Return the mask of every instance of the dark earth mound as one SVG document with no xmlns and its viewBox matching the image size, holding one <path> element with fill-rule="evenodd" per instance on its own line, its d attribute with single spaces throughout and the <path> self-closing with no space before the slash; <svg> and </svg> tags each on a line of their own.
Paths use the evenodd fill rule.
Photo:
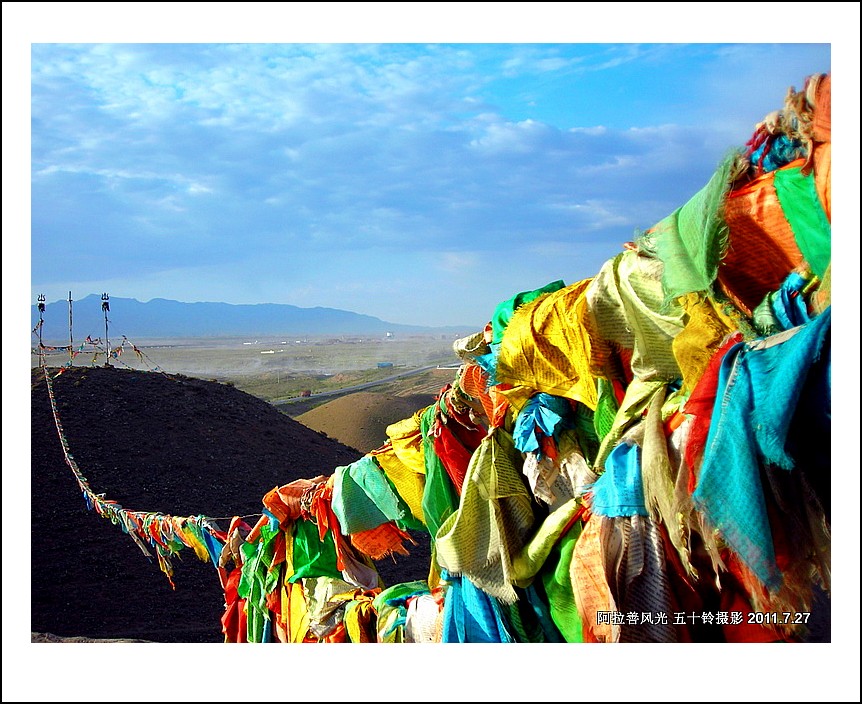
<svg viewBox="0 0 862 704">
<path fill-rule="evenodd" d="M 298 423 L 268 403 L 225 384 L 182 376 L 107 367 L 70 368 L 53 381 L 59 416 L 73 457 L 92 490 L 130 510 L 186 516 L 202 514 L 216 519 L 224 529 L 233 515 L 250 516 L 250 523 L 261 513 L 263 495 L 274 487 L 302 478 L 333 474 L 334 469 L 359 459 L 362 454 Z M 220 620 L 225 601 L 215 568 L 184 549 L 174 561 L 174 591 L 154 560 L 150 561 L 121 529 L 87 508 L 72 471 L 65 462 L 42 371 L 33 369 L 31 399 L 31 497 L 31 631 L 59 636 L 95 639 L 139 639 L 158 642 L 222 642 Z M 386 585 L 427 578 L 430 552 L 427 536 L 413 534 L 418 543 L 407 557 L 376 563 Z"/>
</svg>

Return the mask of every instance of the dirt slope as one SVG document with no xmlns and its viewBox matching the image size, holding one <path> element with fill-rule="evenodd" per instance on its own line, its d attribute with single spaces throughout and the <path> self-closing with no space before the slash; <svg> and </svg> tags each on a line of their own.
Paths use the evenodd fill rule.
<svg viewBox="0 0 862 704">
<path fill-rule="evenodd" d="M 270 489 L 299 478 L 332 473 L 335 468 L 359 459 L 361 453 L 298 423 L 269 404 L 227 385 L 181 376 L 112 368 L 72 368 L 53 381 L 58 409 L 71 452 L 93 490 L 131 510 L 156 511 L 181 516 L 202 514 L 216 518 L 260 514 L 262 496 Z M 219 642 L 223 595 L 215 569 L 185 549 L 174 563 L 176 591 L 172 591 L 167 579 L 118 526 L 88 510 L 62 452 L 41 371 L 33 369 L 31 401 L 31 547 L 31 631 L 65 637 L 96 639 L 138 639 L 161 642 Z M 429 547 L 420 535 L 420 545 L 397 564 L 384 560 L 377 566 L 387 584 L 425 578 L 428 569 Z"/>
<path fill-rule="evenodd" d="M 357 392 L 333 400 L 295 417 L 301 423 L 363 453 L 379 448 L 387 441 L 386 430 L 387 426 L 408 417 L 431 404 L 435 399 L 434 394 L 417 394 L 409 396 L 393 396 L 370 392 Z"/>
</svg>

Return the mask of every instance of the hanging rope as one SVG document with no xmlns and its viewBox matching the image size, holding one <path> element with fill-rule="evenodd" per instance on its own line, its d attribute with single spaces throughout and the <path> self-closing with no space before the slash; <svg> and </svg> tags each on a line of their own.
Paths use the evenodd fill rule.
<svg viewBox="0 0 862 704">
<path fill-rule="evenodd" d="M 171 587 L 175 588 L 172 578 L 173 569 L 170 559 L 184 547 L 190 547 L 202 561 L 210 561 L 218 569 L 220 554 L 227 536 L 217 525 L 217 520 L 233 520 L 234 517 L 215 518 L 202 515 L 179 517 L 156 512 L 134 511 L 123 508 L 119 503 L 93 491 L 73 456 L 59 416 L 51 377 L 47 368 L 43 368 L 52 414 L 66 463 L 70 468 L 81 491 L 88 509 L 120 526 L 148 558 L 153 559 L 147 544 L 154 550 L 161 570 L 167 577 Z M 251 518 L 262 514 L 253 514 L 241 518 Z M 61 369 L 57 376 L 65 370 Z"/>
</svg>

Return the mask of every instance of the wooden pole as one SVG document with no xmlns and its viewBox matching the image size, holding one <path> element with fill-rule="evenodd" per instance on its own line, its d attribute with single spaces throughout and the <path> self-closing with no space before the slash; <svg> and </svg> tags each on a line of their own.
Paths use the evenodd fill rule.
<svg viewBox="0 0 862 704">
<path fill-rule="evenodd" d="M 45 311 L 45 295 L 40 293 L 37 297 L 38 307 L 40 319 L 39 324 L 39 358 L 40 368 L 44 369 L 45 365 L 44 356 L 44 351 L 42 339 L 43 318 L 43 314 Z"/>
<path fill-rule="evenodd" d="M 70 366 L 73 359 L 73 326 L 72 303 L 72 295 L 70 290 L 69 293 L 68 301 L 69 319 L 69 338 L 70 342 L 69 347 L 69 354 Z"/>
<path fill-rule="evenodd" d="M 109 360 L 109 353 L 110 349 L 108 333 L 108 322 L 109 302 L 109 295 L 106 293 L 102 293 L 102 309 L 104 313 L 105 323 L 105 367 L 111 366 Z"/>
</svg>

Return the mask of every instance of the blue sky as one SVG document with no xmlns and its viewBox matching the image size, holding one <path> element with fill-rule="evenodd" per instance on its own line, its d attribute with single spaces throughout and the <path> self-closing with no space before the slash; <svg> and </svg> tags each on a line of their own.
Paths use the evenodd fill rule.
<svg viewBox="0 0 862 704">
<path fill-rule="evenodd" d="M 39 42 L 31 51 L 31 298 L 43 292 L 49 301 L 106 291 L 117 297 L 325 306 L 352 310 L 400 323 L 482 325 L 500 300 L 559 278 L 569 283 L 591 276 L 631 238 L 682 204 L 708 180 L 726 150 L 745 143 L 758 120 L 779 107 L 789 86 L 800 88 L 808 74 L 831 71 L 830 43 L 791 44 L 553 43 L 91 43 Z"/>
<path fill-rule="evenodd" d="M 781 106 L 788 87 L 800 88 L 808 74 L 834 69 L 833 129 L 838 145 L 834 158 L 835 287 L 858 295 L 859 3 L 369 3 L 3 3 L 3 317 L 7 343 L 30 329 L 29 307 L 42 292 L 50 301 L 108 291 L 114 297 L 243 303 L 268 302 L 343 308 L 401 323 L 483 325 L 501 299 L 559 278 L 569 283 L 591 276 L 633 236 L 682 204 L 706 182 L 727 149 L 743 145 L 760 119 Z M 814 697 L 849 681 L 833 648 L 813 661 L 811 650 L 779 653 L 781 671 L 816 669 L 820 676 L 792 680 L 793 696 Z M 25 559 L 28 472 L 4 472 L 4 549 Z M 41 681 L 40 697 L 67 696 L 73 681 L 92 688 L 89 663 L 65 649 L 21 670 L 67 674 Z M 835 531 L 835 555 L 857 555 L 854 565 L 836 556 L 835 614 L 853 614 L 858 606 L 858 546 L 840 542 L 856 530 Z M 27 609 L 18 608 L 29 577 L 9 569 L 4 582 L 4 642 L 25 643 Z M 633 676 L 614 680 L 616 695 L 640 698 L 657 670 L 649 656 L 613 652 L 613 666 Z M 4 466 L 26 468 L 29 437 L 25 414 L 4 413 Z M 732 661 L 734 683 L 750 697 L 775 695 L 775 679 L 749 676 L 750 651 L 722 649 L 720 658 Z M 22 376 L 24 347 L 4 344 L 4 410 L 31 392 Z M 96 684 L 149 686 L 123 666 L 130 660 L 105 653 Z M 858 325 L 838 326 L 848 344 L 834 346 L 835 365 L 858 375 Z M 835 618 L 832 643 L 858 648 L 858 619 Z M 386 679 L 415 686 L 414 654 L 387 652 L 389 660 L 410 656 Z M 695 661 L 674 673 L 675 683 L 701 692 L 703 671 Z M 332 662 L 305 651 L 289 655 L 320 680 Z M 535 697 L 534 679 L 506 679 L 506 695 Z M 579 679 L 578 692 L 606 697 L 607 677 Z M 188 685 L 190 668 L 160 671 L 174 691 Z M 356 656 L 338 666 L 365 677 L 371 664 Z M 553 677 L 541 687 L 570 695 L 570 679 Z M 248 683 L 241 678 L 216 678 L 221 695 Z M 611 664 L 595 653 L 578 653 L 581 666 Z M 758 649 L 758 673 L 777 654 Z M 508 651 L 512 668 L 524 668 L 524 654 Z M 835 433 L 859 440 L 856 423 Z M 155 696 L 162 696 L 166 681 L 151 678 Z M 858 471 L 841 485 L 858 489 Z M 850 504 L 834 520 L 854 515 Z"/>
</svg>

